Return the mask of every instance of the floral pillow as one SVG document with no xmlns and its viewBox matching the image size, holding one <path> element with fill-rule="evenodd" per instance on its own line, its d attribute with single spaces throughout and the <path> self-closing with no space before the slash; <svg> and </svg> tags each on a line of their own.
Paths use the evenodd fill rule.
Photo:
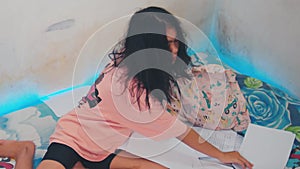
<svg viewBox="0 0 300 169">
<path fill-rule="evenodd" d="M 287 168 L 292 169 L 296 168 L 300 168 L 300 100 L 290 96 L 285 92 L 279 89 L 275 88 L 268 84 L 264 82 L 259 80 L 245 75 L 237 74 L 237 80 L 240 87 L 245 97 L 251 120 L 251 123 L 272 128 L 282 129 L 288 131 L 292 132 L 296 134 L 296 138 L 294 142 L 293 149 L 287 164 Z"/>
<path fill-rule="evenodd" d="M 174 103 L 170 106 L 174 109 L 178 109 L 179 114 L 182 119 L 192 124 L 192 125 L 216 130 L 225 129 L 232 129 L 236 131 L 241 131 L 245 130 L 250 122 L 249 114 L 246 108 L 246 102 L 235 78 L 235 73 L 230 70 L 226 70 L 219 65 L 213 64 L 209 64 L 204 66 L 193 67 L 191 71 L 193 77 L 191 80 L 183 79 L 179 79 L 178 82 L 181 94 L 181 104 L 177 105 Z"/>
</svg>

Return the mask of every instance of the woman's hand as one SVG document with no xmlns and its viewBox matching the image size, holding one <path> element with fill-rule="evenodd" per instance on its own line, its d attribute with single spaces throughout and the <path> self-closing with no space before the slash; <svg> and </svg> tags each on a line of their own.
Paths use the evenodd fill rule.
<svg viewBox="0 0 300 169">
<path fill-rule="evenodd" d="M 242 156 L 241 156 L 239 152 L 233 151 L 235 152 L 225 152 L 224 151 L 223 156 L 220 157 L 219 160 L 224 163 L 231 163 L 238 164 L 243 167 L 243 169 L 249 168 L 247 169 L 252 169 L 253 165 L 252 163 L 251 163 Z"/>
<path fill-rule="evenodd" d="M 204 139 L 194 130 L 190 128 L 188 128 L 185 133 L 178 137 L 177 138 L 187 145 L 194 149 L 211 157 L 216 158 L 221 162 L 226 163 L 232 163 L 240 165 L 244 169 L 249 168 L 247 169 L 252 169 L 253 165 L 250 162 L 240 155 L 240 153 L 234 151 L 232 152 L 223 152 L 208 142 Z"/>
</svg>

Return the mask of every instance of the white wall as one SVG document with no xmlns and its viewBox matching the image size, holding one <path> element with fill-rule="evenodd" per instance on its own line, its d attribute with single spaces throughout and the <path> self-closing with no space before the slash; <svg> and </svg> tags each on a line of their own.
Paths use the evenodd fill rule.
<svg viewBox="0 0 300 169">
<path fill-rule="evenodd" d="M 226 49 L 223 52 L 229 61 L 233 63 L 236 67 L 271 83 L 275 86 L 286 89 L 289 92 L 300 98 L 300 78 L 299 74 L 300 70 L 300 59 L 299 55 L 300 39 L 300 1 L 296 0 L 288 0 L 284 1 L 280 0 L 256 0 L 246 1 L 232 0 L 230 1 L 217 1 L 215 14 L 217 17 L 216 26 L 217 38 L 220 43 L 220 48 Z M 247 62 L 245 64 L 240 62 L 241 60 Z"/>
<path fill-rule="evenodd" d="M 14 0 L 2 2 L 0 8 L 0 19 L 1 23 L 0 32 L 0 56 L 2 61 L 0 63 L 0 110 L 6 106 L 14 106 L 6 104 L 15 102 L 20 104 L 29 100 L 49 94 L 55 91 L 70 87 L 72 86 L 72 82 L 73 74 L 77 58 L 81 49 L 92 34 L 104 25 L 123 16 L 129 15 L 141 8 L 151 5 L 155 5 L 164 7 L 176 15 L 185 18 L 205 31 L 209 31 L 211 18 L 214 6 L 214 1 L 204 0 L 189 0 L 188 2 L 179 0 L 106 0 L 66 0 L 62 1 L 56 0 L 47 1 L 33 0 L 22 1 Z M 95 62 L 85 63 L 81 65 L 80 72 L 75 76 L 82 82 L 90 78 Z M 114 32 L 110 32 L 113 36 Z"/>
<path fill-rule="evenodd" d="M 233 0 L 229 1 L 211 0 L 190 0 L 186 1 L 178 0 L 112 0 L 108 1 L 100 0 L 66 0 L 62 1 L 54 0 L 50 1 L 30 0 L 25 1 L 11 0 L 2 2 L 0 8 L 0 55 L 1 59 L 0 66 L 0 110 L 10 103 L 20 104 L 32 98 L 40 97 L 65 88 L 72 87 L 73 73 L 76 69 L 76 83 L 87 81 L 93 72 L 97 62 L 82 61 L 75 67 L 79 52 L 91 35 L 101 27 L 119 18 L 130 14 L 142 7 L 153 5 L 164 7 L 176 15 L 184 18 L 197 26 L 215 41 L 219 43 L 222 54 L 238 69 L 242 67 L 250 74 L 267 80 L 276 85 L 287 89 L 300 98 L 300 79 L 298 73 L 300 69 L 300 59 L 298 55 L 298 49 L 300 45 L 300 28 L 299 11 L 300 1 L 296 0 L 272 0 L 262 1 L 258 0 L 246 1 Z M 108 33 L 103 41 L 109 40 Z M 247 64 L 240 63 L 245 60 Z M 113 38 L 115 32 L 111 32 Z"/>
</svg>

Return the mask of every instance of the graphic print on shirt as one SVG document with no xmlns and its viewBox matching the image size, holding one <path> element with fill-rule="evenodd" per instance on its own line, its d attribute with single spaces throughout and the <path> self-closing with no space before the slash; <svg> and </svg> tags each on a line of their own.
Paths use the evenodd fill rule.
<svg viewBox="0 0 300 169">
<path fill-rule="evenodd" d="M 11 159 L 7 157 L 0 157 L 0 169 L 13 169 L 14 168 L 14 164 L 13 164 Z"/>
<path fill-rule="evenodd" d="M 230 113 L 230 109 L 232 106 L 234 110 L 235 109 L 237 108 L 237 98 L 234 98 L 231 102 L 230 104 L 229 102 L 227 106 L 224 110 L 225 114 L 229 114 Z"/>
<path fill-rule="evenodd" d="M 100 103 L 102 99 L 98 96 L 99 92 L 96 87 L 96 85 L 100 83 L 102 80 L 104 76 L 104 73 L 102 73 L 97 79 L 95 83 L 93 84 L 89 90 L 87 95 L 81 99 L 81 101 L 79 103 L 78 107 L 81 108 L 79 107 L 85 103 L 88 103 L 90 108 L 96 107 L 95 106 L 99 103 Z"/>
</svg>

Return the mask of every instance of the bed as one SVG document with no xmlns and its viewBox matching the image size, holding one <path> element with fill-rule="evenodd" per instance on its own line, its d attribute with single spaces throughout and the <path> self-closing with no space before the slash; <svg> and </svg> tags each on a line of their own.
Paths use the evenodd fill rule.
<svg viewBox="0 0 300 169">
<path fill-rule="evenodd" d="M 300 100 L 291 97 L 281 90 L 273 87 L 264 82 L 242 74 L 237 74 L 237 80 L 244 95 L 247 101 L 247 105 L 252 123 L 267 127 L 280 129 L 292 132 L 296 134 L 296 138 L 286 167 L 288 169 L 293 169 L 300 168 Z M 48 139 L 54 129 L 56 122 L 62 114 L 68 112 L 73 106 L 73 91 L 78 95 L 86 93 L 89 87 L 84 86 L 59 95 L 53 96 L 45 100 L 41 100 L 36 104 L 0 117 L 0 139 L 27 140 L 33 140 L 37 148 L 34 160 L 34 167 L 37 166 L 44 154 L 48 145 Z M 124 144 L 123 148 L 133 153 L 141 155 L 158 162 L 175 168 L 226 168 L 227 166 L 220 165 L 216 162 L 208 162 L 199 160 L 200 154 L 179 143 L 175 140 L 169 140 L 162 142 L 155 142 L 145 139 L 136 139 L 142 137 L 135 133 L 133 139 Z M 231 135 L 229 139 L 236 140 L 234 145 L 229 146 L 225 145 L 225 150 L 237 150 L 243 139 L 241 135 L 236 133 L 232 135 L 232 131 L 218 131 L 215 136 L 210 135 L 213 143 L 217 146 L 224 146 L 224 141 L 217 140 L 221 134 Z M 3 157 L 0 160 L 0 169 L 12 169 L 15 163 L 14 159 Z M 145 141 L 150 145 L 146 150 L 144 146 L 143 151 L 139 151 L 144 144 L 142 142 L 134 143 L 136 148 L 132 146 L 134 140 L 141 140 Z M 200 132 L 202 128 L 195 128 Z"/>
</svg>

